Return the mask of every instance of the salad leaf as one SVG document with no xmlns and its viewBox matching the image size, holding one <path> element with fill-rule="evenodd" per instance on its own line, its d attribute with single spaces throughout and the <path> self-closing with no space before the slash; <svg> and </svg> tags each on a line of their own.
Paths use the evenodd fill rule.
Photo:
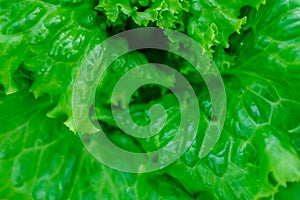
<svg viewBox="0 0 300 200">
<path fill-rule="evenodd" d="M 157 26 L 165 28 L 174 28 L 184 26 L 183 17 L 183 13 L 189 11 L 189 1 L 185 0 L 181 1 L 177 0 L 166 0 L 160 1 L 156 0 L 152 1 L 144 0 L 134 0 L 114 1 L 100 0 L 98 5 L 97 5 L 96 9 L 103 11 L 106 15 L 107 19 L 111 21 L 113 25 L 124 24 L 128 17 L 131 17 L 134 22 L 139 25 L 147 26 L 150 22 L 154 22 Z"/>
<path fill-rule="evenodd" d="M 185 164 L 179 161 L 175 166 L 174 171 L 170 170 L 170 174 L 181 181 L 183 185 L 187 186 L 187 190 L 195 193 L 200 190 L 208 191 L 221 199 L 235 199 L 272 198 L 280 186 L 286 187 L 288 182 L 299 182 L 300 163 L 299 156 L 299 112 L 293 112 L 300 109 L 299 96 L 297 91 L 299 78 L 294 72 L 299 70 L 299 53 L 297 49 L 299 45 L 299 37 L 294 35 L 298 24 L 299 3 L 295 1 L 284 2 L 270 1 L 258 11 L 251 9 L 248 14 L 253 21 L 248 26 L 252 28 L 241 35 L 234 35 L 232 53 L 237 59 L 236 64 L 230 68 L 222 71 L 224 77 L 229 99 L 226 124 L 221 138 L 212 153 L 193 167 L 184 168 Z M 270 34 L 268 26 L 277 30 Z M 285 26 L 280 25 L 285 22 Z"/>
<path fill-rule="evenodd" d="M 300 84 L 300 23 L 300 2 L 296 0 L 281 1 L 271 0 L 232 1 L 166 0 L 126 0 L 122 1 L 90 0 L 18 0 L 8 1 L 0 0 L 0 195 L 0 199 L 247 199 L 298 199 L 300 188 Z M 125 173 L 110 168 L 99 162 L 85 149 L 76 133 L 71 104 L 75 79 L 80 67 L 85 67 L 83 71 L 87 77 L 94 76 L 92 68 L 96 63 L 107 64 L 94 50 L 97 45 L 110 36 L 120 31 L 143 26 L 155 26 L 166 29 L 174 29 L 190 36 L 207 50 L 222 74 L 227 96 L 227 112 L 225 124 L 220 138 L 211 152 L 203 160 L 198 157 L 208 123 L 213 119 L 211 98 L 205 84 L 194 68 L 184 60 L 169 53 L 147 49 L 131 52 L 116 59 L 106 70 L 97 87 L 95 107 L 98 121 L 111 141 L 122 149 L 132 152 L 150 152 L 163 147 L 172 141 L 178 129 L 181 116 L 180 107 L 176 98 L 169 90 L 152 85 L 139 88 L 130 99 L 129 112 L 137 125 L 147 125 L 150 121 L 149 115 L 151 106 L 158 104 L 164 107 L 168 115 L 165 125 L 158 134 L 149 138 L 136 138 L 125 133 L 118 127 L 112 114 L 111 106 L 120 110 L 118 117 L 126 124 L 125 112 L 127 100 L 122 92 L 111 101 L 112 92 L 115 85 L 122 76 L 137 66 L 151 62 L 160 62 L 172 66 L 187 78 L 196 92 L 201 113 L 198 132 L 187 151 L 171 165 L 152 173 Z M 136 77 L 147 76 L 154 79 L 165 79 L 170 87 L 176 85 L 176 76 L 172 74 L 158 74 L 150 69 L 137 72 Z M 89 86 L 79 85 L 82 92 L 89 91 Z M 164 31 L 169 40 L 180 40 Z M 131 45 L 124 41 L 120 47 L 126 49 Z M 188 48 L 188 44 L 183 44 L 180 48 Z"/>
<path fill-rule="evenodd" d="M 15 71 L 21 64 L 27 70 L 31 72 L 32 79 L 34 80 L 30 90 L 36 98 L 46 94 L 53 98 L 61 95 L 60 103 L 57 107 L 50 115 L 55 116 L 61 113 L 69 115 L 69 118 L 66 123 L 71 130 L 75 130 L 70 115 L 71 106 L 65 105 L 70 103 L 71 89 L 81 60 L 93 46 L 102 41 L 107 35 L 105 28 L 105 24 L 101 22 L 102 18 L 93 9 L 94 3 L 92 0 L 86 1 L 62 1 L 60 4 L 57 0 L 48 2 L 43 1 L 27 0 L 13 3 L 5 1 L 1 1 L 1 12 L 2 12 L 0 24 L 1 33 L 0 37 L 1 53 L 1 77 L 0 82 L 4 87 L 7 94 L 12 93 L 16 91 L 16 87 L 12 77 Z"/>
<path fill-rule="evenodd" d="M 191 5 L 190 12 L 192 13 L 192 17 L 189 20 L 187 29 L 189 35 L 199 42 L 204 48 L 208 49 L 216 44 L 220 44 L 225 47 L 229 47 L 228 39 L 231 34 L 235 33 L 240 33 L 241 26 L 245 24 L 247 20 L 246 16 L 240 18 L 240 10 L 245 6 L 251 6 L 257 8 L 266 1 L 262 0 L 253 0 L 245 2 L 241 0 L 235 1 L 229 3 L 221 0 L 206 1 L 196 0 L 192 0 Z"/>
<path fill-rule="evenodd" d="M 193 199 L 184 190 L 176 185 L 171 178 L 165 175 L 155 174 L 131 174 L 117 171 L 100 164 L 83 147 L 79 139 L 65 127 L 61 125 L 62 119 L 49 119 L 46 115 L 49 106 L 53 106 L 46 97 L 41 98 L 36 101 L 32 95 L 27 93 L 20 95 L 20 92 L 5 98 L 0 106 L 2 112 L 1 116 L 0 153 L 0 172 L 1 178 L 0 182 L 1 186 L 0 193 L 1 198 L 15 199 L 19 198 L 24 199 L 122 199 L 155 199 L 159 198 L 170 199 L 174 198 L 189 199 Z M 159 192 L 163 189 L 164 193 Z M 17 107 L 21 109 L 14 109 Z"/>
</svg>

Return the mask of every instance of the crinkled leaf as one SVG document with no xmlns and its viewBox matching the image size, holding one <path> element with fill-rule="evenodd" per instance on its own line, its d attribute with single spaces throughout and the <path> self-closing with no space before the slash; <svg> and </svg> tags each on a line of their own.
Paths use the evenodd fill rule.
<svg viewBox="0 0 300 200">
<path fill-rule="evenodd" d="M 207 49 L 216 44 L 220 44 L 225 47 L 229 47 L 228 39 L 230 35 L 236 32 L 239 33 L 241 28 L 247 21 L 247 17 L 239 18 L 241 8 L 245 6 L 252 6 L 258 8 L 260 4 L 266 2 L 263 0 L 257 0 L 245 1 L 241 0 L 230 2 L 220 0 L 206 1 L 196 0 L 192 0 L 191 3 L 190 11 L 192 15 L 188 22 L 188 34 L 196 40 Z"/>
<path fill-rule="evenodd" d="M 100 0 L 96 8 L 97 9 L 105 13 L 107 19 L 111 21 L 115 25 L 126 22 L 126 17 L 131 17 L 137 25 L 147 26 L 151 22 L 155 22 L 157 26 L 164 28 L 176 28 L 176 26 L 184 26 L 182 16 L 184 11 L 188 11 L 189 2 L 185 0 L 184 1 L 174 0 L 166 0 L 160 1 L 156 0 L 149 3 L 149 1 L 131 1 L 127 0 L 121 1 L 113 0 L 115 1 Z M 127 16 L 124 18 L 123 16 Z"/>
<path fill-rule="evenodd" d="M 50 104 L 48 99 L 42 98 L 36 100 L 29 94 L 17 93 L 7 97 L 1 101 L 0 107 L 1 111 L 0 124 L 1 129 L 0 136 L 0 171 L 1 179 L 0 198 L 11 199 L 124 199 L 157 199 L 161 198 L 166 199 L 192 199 L 184 190 L 171 181 L 173 179 L 165 175 L 151 174 L 132 174 L 120 172 L 102 165 L 89 154 L 83 147 L 79 139 L 65 127 L 61 125 L 61 120 L 52 119 L 46 118 L 46 113 Z"/>
<path fill-rule="evenodd" d="M 32 72 L 33 83 L 30 90 L 37 98 L 46 93 L 52 98 L 62 95 L 60 102 L 65 102 L 66 107 L 62 109 L 60 105 L 50 114 L 55 117 L 56 113 L 62 113 L 67 114 L 69 118 L 66 123 L 72 131 L 75 127 L 72 123 L 69 105 L 71 101 L 65 101 L 70 99 L 72 86 L 81 60 L 87 53 L 92 48 L 106 37 L 105 25 L 101 23 L 101 17 L 93 9 L 94 1 L 52 1 L 26 0 L 12 3 L 5 1 L 1 1 L 1 10 L 2 14 L 0 24 L 0 43 L 1 47 L 0 58 L 1 65 L 0 82 L 5 88 L 6 93 L 12 93 L 16 91 L 12 77 L 16 69 L 22 64 L 24 68 Z"/>
<path fill-rule="evenodd" d="M 221 137 L 214 149 L 206 158 L 200 161 L 194 167 L 185 167 L 185 162 L 178 162 L 169 172 L 172 176 L 180 180 L 192 194 L 198 191 L 207 191 L 217 198 L 222 199 L 237 199 L 272 198 L 277 193 L 280 186 L 286 187 L 287 183 L 300 181 L 299 137 L 300 111 L 298 85 L 300 78 L 295 74 L 299 74 L 299 52 L 297 48 L 299 44 L 299 36 L 295 34 L 297 25 L 299 2 L 295 1 L 284 2 L 270 1 L 258 11 L 252 10 L 249 14 L 253 21 L 252 30 L 239 37 L 240 43 L 235 40 L 233 44 L 242 45 L 234 52 L 238 60 L 236 65 L 222 72 L 224 78 L 228 100 L 227 120 Z M 269 32 L 268 26 L 275 27 L 273 32 Z M 286 18 L 291 20 L 281 21 Z M 285 22 L 285 26 L 280 25 Z"/>
</svg>

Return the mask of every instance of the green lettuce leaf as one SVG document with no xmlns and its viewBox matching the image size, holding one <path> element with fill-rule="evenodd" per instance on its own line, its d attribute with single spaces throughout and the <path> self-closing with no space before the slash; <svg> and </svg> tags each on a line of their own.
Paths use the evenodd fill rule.
<svg viewBox="0 0 300 200">
<path fill-rule="evenodd" d="M 74 80 L 82 58 L 97 44 L 106 38 L 105 23 L 101 23 L 102 19 L 93 8 L 95 2 L 92 0 L 84 1 L 51 1 L 27 0 L 25 1 L 16 1 L 13 3 L 5 1 L 1 1 L 0 40 L 0 46 L 2 50 L 0 53 L 0 82 L 4 87 L 7 94 L 15 92 L 16 88 L 13 79 L 13 75 L 16 69 L 21 65 L 27 70 L 31 72 L 33 83 L 30 90 L 36 98 L 46 94 L 55 99 L 61 95 L 60 100 L 61 104 L 65 103 L 63 108 L 59 105 L 49 116 L 55 116 L 61 113 L 67 114 L 69 118 L 66 123 L 71 130 L 75 130 L 72 122 L 70 110 L 69 101 Z"/>
<path fill-rule="evenodd" d="M 233 2 L 229 4 L 221 0 L 207 1 L 209 2 L 196 0 L 188 1 L 169 0 L 159 1 L 135 1 L 124 0 L 126 1 L 112 1 L 100 0 L 96 8 L 104 13 L 109 21 L 115 26 L 127 23 L 128 17 L 131 17 L 135 24 L 142 26 L 146 26 L 152 24 L 149 22 L 154 22 L 156 26 L 163 28 L 170 28 L 186 32 L 208 50 L 214 45 L 220 44 L 227 48 L 229 45 L 228 40 L 230 35 L 235 32 L 240 33 L 241 26 L 247 22 L 247 17 L 240 18 L 240 10 L 246 6 L 251 6 L 258 9 L 261 4 L 265 3 L 265 0 L 253 0 L 245 2 L 241 0 Z"/>
<path fill-rule="evenodd" d="M 157 173 L 147 174 L 132 174 L 120 172 L 105 166 L 101 164 L 91 156 L 83 146 L 78 138 L 64 126 L 61 126 L 62 119 L 51 119 L 46 116 L 47 110 L 52 106 L 48 98 L 44 97 L 36 100 L 29 93 L 18 93 L 9 96 L 2 100 L 0 106 L 1 113 L 0 122 L 1 131 L 0 136 L 0 182 L 1 186 L 0 191 L 0 198 L 11 199 L 118 199 L 122 200 L 129 199 L 192 199 L 192 197 L 188 194 L 169 176 Z"/>
<path fill-rule="evenodd" d="M 232 53 L 237 59 L 236 64 L 222 70 L 228 97 L 228 107 L 226 124 L 221 138 L 215 148 L 205 159 L 201 160 L 194 166 L 185 168 L 186 164 L 180 161 L 168 172 L 177 179 L 192 193 L 196 193 L 200 190 L 207 191 L 218 199 L 244 199 L 273 198 L 281 186 L 286 187 L 289 182 L 300 182 L 299 137 L 300 111 L 299 86 L 299 63 L 300 59 L 298 48 L 300 44 L 298 35 L 299 3 L 298 1 L 279 2 L 275 1 L 270 1 L 258 11 L 251 9 L 248 15 L 251 20 L 250 29 L 240 36 L 236 34 L 232 40 L 233 44 L 231 48 Z M 269 32 L 272 27 L 273 31 Z"/>
<path fill-rule="evenodd" d="M 233 35 L 234 44 L 230 48 L 232 56 L 226 56 L 222 48 L 218 48 L 220 59 L 225 61 L 220 63 L 228 98 L 228 111 L 226 123 L 222 136 L 215 148 L 205 159 L 201 160 L 197 157 L 203 137 L 198 136 L 190 150 L 176 163 L 169 167 L 167 173 L 181 182 L 188 192 L 201 198 L 213 197 L 217 199 L 247 199 L 274 198 L 280 187 L 285 187 L 291 182 L 300 182 L 299 137 L 300 102 L 298 90 L 299 76 L 299 37 L 295 34 L 297 31 L 299 3 L 293 1 L 286 4 L 278 2 L 270 1 L 266 6 L 262 6 L 259 12 L 252 8 L 248 14 L 251 21 L 248 28 L 243 35 Z M 167 141 L 172 139 L 171 131 L 179 125 L 170 121 L 165 125 L 173 124 L 165 130 L 159 136 L 149 139 L 145 142 L 140 140 L 142 147 L 148 151 L 161 147 Z M 169 111 L 173 111 L 172 117 L 177 118 L 179 111 L 175 101 L 166 96 L 155 102 L 165 106 Z M 149 105 L 141 105 L 133 104 L 131 108 L 132 116 L 141 117 Z M 99 107 L 99 119 L 114 126 L 113 118 L 104 110 Z M 207 119 L 210 117 L 210 103 L 209 96 L 204 94 L 201 100 Z M 270 26 L 274 27 L 274 34 L 270 34 L 268 28 L 261 28 Z M 285 25 L 281 25 L 283 19 L 291 19 L 284 21 Z M 230 65 L 226 65 L 226 59 L 230 61 Z M 276 11 L 270 11 L 270 7 L 276 9 Z M 277 17 L 265 17 L 271 14 Z M 231 61 L 235 56 L 236 62 Z"/>
<path fill-rule="evenodd" d="M 125 24 L 128 17 L 131 17 L 134 22 L 135 23 L 140 26 L 146 26 L 153 21 L 158 27 L 169 28 L 174 28 L 184 26 L 183 17 L 183 13 L 189 11 L 189 1 L 185 0 L 181 1 L 177 0 L 165 0 L 161 1 L 155 0 L 151 1 L 145 0 L 131 0 L 115 1 L 100 0 L 96 8 L 101 11 L 104 12 L 108 20 L 111 21 L 114 26 L 122 24 Z"/>
<path fill-rule="evenodd" d="M 282 1 L 270 0 L 266 2 L 262 0 L 224 2 L 220 0 L 204 1 L 177 1 L 167 0 L 163 1 L 133 0 L 118 1 L 92 0 L 20 0 L 8 1 L 0 0 L 0 193 L 0 199 L 250 199 L 298 199 L 300 188 L 300 68 L 300 13 L 300 2 L 296 0 Z M 149 110 L 152 105 L 159 104 L 164 106 L 168 114 L 166 124 L 159 134 L 147 139 L 134 138 L 119 130 L 111 113 L 111 104 L 121 110 L 120 118 L 127 102 L 124 94 L 119 93 L 112 103 L 110 100 L 112 91 L 116 82 L 132 68 L 150 61 L 162 61 L 171 65 L 190 80 L 197 94 L 201 112 L 198 134 L 187 151 L 173 164 L 159 171 L 145 174 L 133 174 L 120 172 L 102 165 L 86 151 L 77 136 L 68 129 L 75 130 L 71 102 L 75 77 L 80 66 L 85 65 L 85 75 L 89 77 L 94 75 L 90 70 L 96 63 L 107 64 L 91 50 L 104 39 L 118 31 L 133 28 L 139 26 L 155 26 L 175 29 L 188 34 L 208 50 L 222 74 L 226 88 L 227 100 L 227 114 L 224 128 L 216 147 L 203 159 L 198 158 L 205 131 L 212 112 L 210 97 L 203 81 L 189 64 L 175 56 L 151 52 L 149 49 L 127 54 L 117 59 L 107 70 L 98 85 L 95 106 L 98 120 L 105 130 L 110 140 L 123 149 L 134 152 L 146 152 L 156 150 L 171 142 L 179 125 L 181 114 L 177 99 L 165 88 L 143 87 L 135 92 L 130 102 L 130 114 L 137 124 L 142 125 L 149 123 Z M 150 71 L 141 71 L 137 76 L 150 75 L 156 78 L 166 78 Z M 167 82 L 171 87 L 176 83 L 176 77 L 171 75 Z M 90 86 L 81 86 L 81 91 L 88 91 Z M 124 43 L 121 47 L 127 49 L 128 45 Z M 173 61 L 165 61 L 167 57 Z"/>
<path fill-rule="evenodd" d="M 189 18 L 187 30 L 189 35 L 199 42 L 204 48 L 209 49 L 214 45 L 219 44 L 227 48 L 229 47 L 228 39 L 231 34 L 235 33 L 240 33 L 241 26 L 247 22 L 247 17 L 240 18 L 240 10 L 245 6 L 251 6 L 255 8 L 259 8 L 260 4 L 265 3 L 265 0 L 256 0 L 246 1 L 240 0 L 228 3 L 228 2 L 220 0 L 206 1 L 196 0 L 192 0 L 191 3 L 190 14 L 191 12 L 193 17 Z"/>
</svg>

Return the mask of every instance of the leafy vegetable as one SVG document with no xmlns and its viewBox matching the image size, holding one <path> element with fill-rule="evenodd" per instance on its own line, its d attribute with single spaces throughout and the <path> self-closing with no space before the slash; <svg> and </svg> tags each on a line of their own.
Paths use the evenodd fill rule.
<svg viewBox="0 0 300 200">
<path fill-rule="evenodd" d="M 189 10 L 189 2 L 185 0 L 181 1 L 176 0 L 174 1 L 158 1 L 156 0 L 151 2 L 147 0 L 135 1 L 137 0 L 112 1 L 101 0 L 96 8 L 104 11 L 108 19 L 114 24 L 124 24 L 124 23 L 128 17 L 131 17 L 136 24 L 146 26 L 151 22 L 155 22 L 157 26 L 167 28 L 174 28 L 177 26 L 183 26 L 182 16 L 184 12 Z"/>
<path fill-rule="evenodd" d="M 263 1 L 259 0 L 226 2 L 219 0 L 208 1 L 148 0 L 101 1 L 87 0 L 20 0 L 8 1 L 0 0 L 0 194 L 0 199 L 247 199 L 297 199 L 300 191 L 300 75 L 300 2 L 296 0 L 281 1 L 273 0 Z M 144 86 L 134 93 L 130 102 L 130 114 L 137 124 L 144 125 L 149 122 L 149 110 L 152 104 L 159 104 L 164 106 L 168 115 L 165 125 L 158 135 L 146 139 L 129 136 L 117 127 L 111 112 L 111 104 L 121 110 L 120 118 L 125 117 L 121 114 L 126 100 L 121 93 L 115 102 L 110 101 L 111 93 L 117 81 L 133 67 L 150 62 L 161 62 L 175 68 L 189 80 L 196 92 L 201 111 L 199 132 L 188 150 L 176 162 L 159 171 L 143 174 L 135 174 L 122 172 L 109 168 L 93 158 L 83 146 L 77 134 L 72 115 L 71 102 L 74 82 L 78 71 L 83 62 L 90 66 L 102 58 L 92 58 L 94 47 L 109 36 L 121 31 L 142 26 L 157 26 L 163 28 L 171 28 L 189 35 L 207 50 L 221 72 L 225 84 L 227 99 L 227 112 L 225 124 L 220 139 L 212 151 L 203 160 L 198 157 L 207 124 L 213 117 L 210 96 L 203 81 L 190 64 L 178 57 L 166 52 L 160 52 L 148 49 L 129 53 L 117 59 L 107 70 L 99 82 L 97 90 L 95 107 L 98 121 L 104 128 L 109 139 L 121 148 L 134 152 L 148 152 L 158 149 L 172 141 L 180 122 L 180 107 L 174 95 L 164 87 Z M 168 85 L 176 85 L 176 76 L 169 76 Z M 141 71 L 139 75 L 160 76 L 150 71 Z M 129 48 L 125 41 L 121 48 Z M 86 70 L 87 75 L 92 75 L 90 71 Z M 174 38 L 166 33 L 170 40 Z"/>
<path fill-rule="evenodd" d="M 124 173 L 111 169 L 101 164 L 96 160 L 83 148 L 79 139 L 65 127 L 61 125 L 61 119 L 56 120 L 47 118 L 45 113 L 51 104 L 47 98 L 42 98 L 35 100 L 32 95 L 24 93 L 18 94 L 8 96 L 0 106 L 2 111 L 1 120 L 1 149 L 0 153 L 1 159 L 0 163 L 1 185 L 0 193 L 2 198 L 15 199 L 123 199 L 143 199 L 172 198 L 193 199 L 184 190 L 176 185 L 171 178 L 166 175 L 140 175 Z M 15 109 L 16 106 L 21 109 Z M 163 194 L 159 191 L 165 191 Z"/>
</svg>

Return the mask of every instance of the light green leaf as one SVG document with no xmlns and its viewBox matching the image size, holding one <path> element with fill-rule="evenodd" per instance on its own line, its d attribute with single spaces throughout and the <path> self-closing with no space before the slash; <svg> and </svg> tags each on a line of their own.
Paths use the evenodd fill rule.
<svg viewBox="0 0 300 200">
<path fill-rule="evenodd" d="M 219 44 L 227 48 L 229 47 L 229 36 L 234 33 L 240 33 L 241 26 L 247 22 L 247 17 L 239 18 L 240 14 L 240 10 L 245 6 L 251 6 L 257 8 L 263 3 L 265 3 L 265 0 L 255 0 L 247 1 L 239 0 L 231 2 L 230 3 L 225 1 L 219 0 L 207 1 L 195 0 L 191 0 L 191 6 L 190 11 L 193 17 L 189 18 L 187 30 L 188 30 L 188 34 L 196 40 L 208 50 L 214 45 Z"/>
<path fill-rule="evenodd" d="M 4 98 L 0 105 L 1 112 L 0 119 L 0 125 L 1 129 L 0 136 L 0 182 L 1 186 L 0 191 L 0 198 L 9 199 L 118 199 L 122 200 L 129 199 L 193 199 L 183 189 L 179 187 L 173 182 L 172 178 L 162 174 L 132 174 L 120 172 L 103 165 L 93 158 L 83 147 L 78 137 L 71 132 L 65 127 L 61 125 L 61 119 L 50 119 L 46 117 L 46 113 L 50 104 L 48 99 L 42 98 L 36 100 L 29 94 L 19 92 Z"/>
</svg>

